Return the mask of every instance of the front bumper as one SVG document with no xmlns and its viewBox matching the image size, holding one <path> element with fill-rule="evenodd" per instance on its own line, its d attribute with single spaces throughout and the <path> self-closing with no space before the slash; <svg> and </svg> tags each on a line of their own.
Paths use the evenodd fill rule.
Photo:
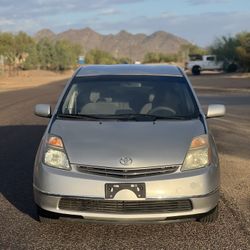
<svg viewBox="0 0 250 250">
<path fill-rule="evenodd" d="M 161 222 L 182 219 L 194 219 L 200 217 L 198 216 L 207 213 L 217 206 L 219 198 L 219 191 L 217 190 L 210 194 L 200 197 L 187 197 L 192 203 L 192 210 L 188 211 L 173 212 L 153 213 L 152 212 L 148 213 L 123 214 L 111 213 L 102 213 L 90 212 L 78 211 L 67 209 L 67 210 L 59 208 L 59 204 L 61 199 L 66 197 L 64 197 L 47 194 L 42 193 L 34 188 L 34 193 L 35 201 L 37 205 L 45 210 L 63 215 L 64 218 L 65 215 L 81 217 L 83 219 L 87 221 L 92 221 L 115 222 L 127 222 L 125 223 L 134 222 Z M 71 199 L 75 199 L 79 200 L 79 197 L 71 197 Z"/>
<path fill-rule="evenodd" d="M 211 166 L 201 169 L 183 172 L 178 172 L 171 174 L 132 179 L 121 179 L 85 174 L 74 171 L 63 171 L 42 165 L 35 167 L 34 178 L 34 196 L 36 204 L 43 209 L 54 213 L 79 216 L 86 220 L 101 221 L 118 221 L 122 222 L 137 221 L 162 221 L 184 217 L 195 217 L 199 215 L 207 213 L 217 206 L 219 199 L 219 168 L 216 166 Z M 145 183 L 146 187 L 146 199 L 138 199 L 130 190 L 122 190 L 111 200 L 130 201 L 158 201 L 179 200 L 186 199 L 191 201 L 192 205 L 192 209 L 187 211 L 156 212 L 128 213 L 116 213 L 96 212 L 80 210 L 78 211 L 67 208 L 62 209 L 59 205 L 62 198 L 98 200 L 105 200 L 105 189 L 104 187 L 106 183 L 118 183 L 116 182 L 133 183 Z"/>
</svg>

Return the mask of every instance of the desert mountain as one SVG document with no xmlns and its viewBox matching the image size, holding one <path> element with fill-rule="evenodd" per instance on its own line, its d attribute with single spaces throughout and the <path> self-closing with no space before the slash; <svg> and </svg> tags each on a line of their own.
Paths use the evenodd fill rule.
<svg viewBox="0 0 250 250">
<path fill-rule="evenodd" d="M 54 39 L 56 36 L 56 34 L 49 29 L 43 29 L 41 30 L 35 34 L 35 39 L 38 40 L 39 40 L 46 37 L 50 39 Z"/>
<path fill-rule="evenodd" d="M 159 31 L 154 33 L 150 35 L 140 34 L 132 34 L 128 32 L 123 30 L 116 34 L 103 35 L 94 31 L 88 27 L 84 29 L 72 29 L 56 34 L 49 29 L 45 29 L 41 30 L 35 35 L 35 39 L 39 40 L 46 37 L 53 40 L 68 40 L 74 43 L 80 44 L 84 49 L 85 53 L 92 49 L 98 49 L 106 51 L 112 54 L 117 57 L 128 57 L 134 60 L 142 60 L 144 56 L 147 52 L 159 52 L 171 54 L 173 53 L 177 53 L 182 45 L 190 43 L 186 40 L 169 33 L 163 31 Z"/>
</svg>

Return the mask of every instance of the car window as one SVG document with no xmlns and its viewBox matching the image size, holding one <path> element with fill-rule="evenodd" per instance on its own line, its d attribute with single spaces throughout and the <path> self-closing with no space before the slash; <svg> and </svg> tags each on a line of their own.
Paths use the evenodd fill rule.
<svg viewBox="0 0 250 250">
<path fill-rule="evenodd" d="M 215 57 L 211 56 L 209 57 L 207 57 L 207 61 L 215 61 Z"/>
<path fill-rule="evenodd" d="M 189 60 L 192 61 L 202 60 L 202 55 L 198 55 L 194 54 L 196 55 L 189 55 Z"/>
<path fill-rule="evenodd" d="M 162 116 L 193 116 L 197 114 L 197 106 L 185 78 L 181 77 L 163 76 L 99 76 L 95 77 L 78 77 L 73 80 L 62 102 L 59 113 L 66 114 L 97 115 L 137 114 L 152 114 Z"/>
</svg>

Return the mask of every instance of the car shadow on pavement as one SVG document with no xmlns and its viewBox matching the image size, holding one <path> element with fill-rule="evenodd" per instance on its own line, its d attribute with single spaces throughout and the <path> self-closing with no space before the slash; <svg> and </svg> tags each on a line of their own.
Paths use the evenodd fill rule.
<svg viewBox="0 0 250 250">
<path fill-rule="evenodd" d="M 36 218 L 35 205 L 33 199 L 32 181 L 33 173 L 33 165 L 36 152 L 43 134 L 47 126 L 39 125 L 18 125 L 16 126 L 0 126 L 0 191 L 5 198 L 14 206 L 19 210 L 35 219 Z"/>
</svg>

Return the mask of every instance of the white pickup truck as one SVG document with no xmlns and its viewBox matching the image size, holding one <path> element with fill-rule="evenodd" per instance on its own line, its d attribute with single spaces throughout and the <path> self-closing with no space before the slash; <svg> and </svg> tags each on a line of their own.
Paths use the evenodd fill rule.
<svg viewBox="0 0 250 250">
<path fill-rule="evenodd" d="M 201 71 L 208 70 L 222 70 L 224 62 L 222 61 L 217 61 L 217 59 L 215 55 L 189 55 L 189 60 L 186 64 L 185 67 L 186 69 L 191 71 L 193 75 L 199 75 Z"/>
</svg>

